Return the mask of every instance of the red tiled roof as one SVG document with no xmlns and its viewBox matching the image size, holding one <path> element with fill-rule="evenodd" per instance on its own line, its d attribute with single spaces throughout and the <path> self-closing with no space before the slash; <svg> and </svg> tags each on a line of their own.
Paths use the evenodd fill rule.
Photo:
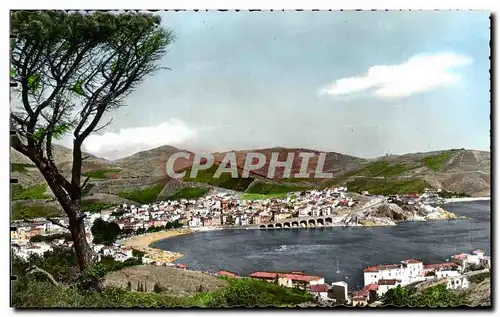
<svg viewBox="0 0 500 317">
<path fill-rule="evenodd" d="M 378 281 L 378 285 L 394 285 L 398 282 L 400 282 L 400 280 L 392 279 L 381 279 Z"/>
<path fill-rule="evenodd" d="M 377 272 L 381 270 L 388 270 L 401 268 L 399 264 L 391 264 L 389 265 L 381 265 L 369 267 L 364 270 L 364 272 Z"/>
<path fill-rule="evenodd" d="M 421 263 L 423 262 L 417 259 L 409 259 L 401 262 L 406 263 Z"/>
<path fill-rule="evenodd" d="M 315 285 L 311 285 L 311 291 L 314 292 L 328 292 L 328 285 L 324 284 L 317 284 Z"/>
<path fill-rule="evenodd" d="M 217 272 L 216 275 L 229 276 L 227 277 L 237 278 L 238 276 L 237 274 L 233 273 L 232 273 L 228 271 L 220 270 L 222 271 Z"/>
<path fill-rule="evenodd" d="M 468 254 L 464 253 L 463 253 L 456 255 L 452 256 L 453 259 L 460 259 L 467 258 Z"/>
<path fill-rule="evenodd" d="M 256 278 L 275 279 L 277 275 L 281 278 L 285 278 L 297 281 L 309 282 L 314 280 L 318 280 L 322 278 L 320 277 L 301 274 L 283 273 L 269 272 L 255 272 L 248 275 L 251 277 Z"/>
<path fill-rule="evenodd" d="M 365 292 L 374 291 L 378 290 L 378 285 L 376 284 L 369 284 L 365 286 L 364 286 L 362 290 L 363 291 Z"/>
<path fill-rule="evenodd" d="M 439 268 L 444 267 L 442 268 L 451 267 L 457 267 L 459 266 L 455 263 L 451 262 L 446 262 L 448 263 L 432 264 L 427 264 L 423 266 L 424 270 L 431 269 Z"/>
</svg>

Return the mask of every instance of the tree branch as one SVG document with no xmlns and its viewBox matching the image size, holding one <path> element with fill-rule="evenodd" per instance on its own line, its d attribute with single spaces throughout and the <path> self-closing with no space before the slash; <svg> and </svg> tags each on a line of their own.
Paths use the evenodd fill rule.
<svg viewBox="0 0 500 317">
<path fill-rule="evenodd" d="M 70 230 L 70 227 L 68 226 L 66 226 L 62 224 L 56 220 L 55 220 L 51 218 L 46 218 L 47 220 L 53 224 L 65 229 Z"/>
<path fill-rule="evenodd" d="M 42 269 L 35 265 L 33 265 L 29 270 L 27 273 L 28 275 L 37 272 L 41 273 L 47 276 L 50 281 L 56 286 L 59 286 L 59 284 L 52 275 L 48 272 Z"/>
</svg>

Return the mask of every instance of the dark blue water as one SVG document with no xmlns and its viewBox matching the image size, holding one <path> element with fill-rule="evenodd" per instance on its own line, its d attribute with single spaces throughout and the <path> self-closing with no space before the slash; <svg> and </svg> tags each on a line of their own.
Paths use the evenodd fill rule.
<svg viewBox="0 0 500 317">
<path fill-rule="evenodd" d="M 399 223 L 396 227 L 359 228 L 327 228 L 271 230 L 228 230 L 201 232 L 158 241 L 154 246 L 162 249 L 184 253 L 184 257 L 180 261 L 193 269 L 214 272 L 224 269 L 244 275 L 260 270 L 271 271 L 300 271 L 325 277 L 328 283 L 344 279 L 352 290 L 363 285 L 363 269 L 370 265 L 397 263 L 402 260 L 410 258 L 417 258 L 427 263 L 442 263 L 452 255 L 477 249 L 483 249 L 490 255 L 490 201 L 479 201 L 474 202 L 447 204 L 444 208 L 459 215 L 471 217 L 471 220 L 451 220 L 424 222 L 413 222 Z M 338 258 L 340 273 L 336 274 Z"/>
</svg>

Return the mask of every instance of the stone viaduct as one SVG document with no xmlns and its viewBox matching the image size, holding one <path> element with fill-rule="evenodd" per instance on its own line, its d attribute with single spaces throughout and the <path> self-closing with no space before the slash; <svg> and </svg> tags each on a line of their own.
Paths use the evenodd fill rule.
<svg viewBox="0 0 500 317">
<path fill-rule="evenodd" d="M 290 218 L 279 221 L 276 221 L 272 223 L 266 224 L 262 224 L 257 227 L 260 229 L 272 229 L 295 228 L 307 228 L 326 227 L 330 227 L 334 225 L 334 219 L 337 227 L 338 225 L 339 217 L 333 216 L 310 216 L 306 217 Z"/>
</svg>

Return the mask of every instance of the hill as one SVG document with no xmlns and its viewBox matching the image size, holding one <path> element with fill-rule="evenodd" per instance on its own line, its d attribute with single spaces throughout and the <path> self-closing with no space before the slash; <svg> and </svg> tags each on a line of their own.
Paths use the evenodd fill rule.
<svg viewBox="0 0 500 317">
<path fill-rule="evenodd" d="M 294 148 L 270 148 L 254 150 L 240 150 L 235 152 L 239 178 L 233 179 L 229 173 L 223 173 L 220 178 L 212 178 L 227 152 L 214 153 L 215 164 L 211 169 L 199 171 L 196 177 L 192 178 L 190 174 L 194 153 L 187 159 L 178 159 L 174 167 L 175 171 L 187 171 L 186 176 L 182 179 L 171 179 L 166 174 L 166 163 L 170 156 L 180 151 L 187 152 L 171 146 L 162 146 L 146 151 L 142 151 L 115 161 L 110 161 L 84 152 L 83 175 L 90 177 L 86 198 L 103 203 L 112 203 L 125 200 L 146 203 L 161 198 L 201 195 L 211 189 L 222 188 L 251 194 L 257 197 L 276 196 L 286 192 L 337 185 L 346 185 L 350 191 L 361 192 L 366 190 L 375 194 L 387 194 L 420 192 L 428 187 L 441 188 L 449 192 L 462 193 L 472 196 L 490 196 L 491 176 L 490 152 L 459 149 L 385 156 L 374 159 L 365 159 L 333 152 L 327 152 L 322 172 L 334 174 L 332 179 L 314 178 L 320 152 L 315 150 Z M 11 148 L 11 177 L 19 179 L 16 189 L 16 199 L 32 200 L 49 198 L 51 194 L 42 176 L 33 164 L 21 154 Z M 300 172 L 301 163 L 300 152 L 312 153 L 307 170 L 311 175 L 307 178 L 282 178 L 284 168 L 277 168 L 274 177 L 268 178 L 269 163 L 272 153 L 279 153 L 278 161 L 286 161 L 289 154 L 294 154 L 291 173 L 292 177 Z M 246 156 L 250 152 L 257 152 L 266 156 L 266 164 L 261 168 L 250 173 L 248 178 L 241 178 Z M 54 152 L 56 163 L 65 176 L 69 177 L 71 171 L 72 153 L 70 149 L 55 145 Z"/>
</svg>

